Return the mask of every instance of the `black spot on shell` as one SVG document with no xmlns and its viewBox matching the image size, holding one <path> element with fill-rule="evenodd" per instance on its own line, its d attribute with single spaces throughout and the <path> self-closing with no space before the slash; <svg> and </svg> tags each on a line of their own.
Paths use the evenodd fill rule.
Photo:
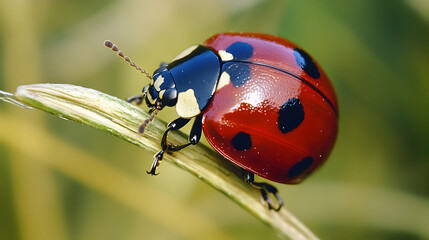
<svg viewBox="0 0 429 240">
<path fill-rule="evenodd" d="M 292 178 L 296 177 L 300 175 L 305 171 L 311 166 L 313 162 L 313 158 L 311 157 L 306 157 L 292 166 L 289 170 L 288 173 L 288 177 Z"/>
<path fill-rule="evenodd" d="M 249 80 L 250 80 L 250 68 L 249 64 L 243 63 L 225 63 L 223 67 L 223 71 L 227 72 L 230 76 L 230 80 L 231 82 L 236 88 L 243 85 Z"/>
<path fill-rule="evenodd" d="M 297 64 L 311 77 L 315 79 L 318 79 L 320 76 L 319 70 L 318 70 L 317 66 L 310 56 L 304 51 L 298 48 L 294 48 L 294 53 L 293 53 L 296 59 Z"/>
<path fill-rule="evenodd" d="M 286 133 L 291 131 L 298 127 L 303 121 L 304 119 L 304 112 L 303 107 L 299 99 L 300 98 L 290 98 L 283 104 L 279 111 L 278 124 L 279 129 L 282 133 Z"/>
<path fill-rule="evenodd" d="M 252 57 L 254 48 L 249 44 L 244 42 L 236 42 L 232 44 L 226 49 L 226 51 L 234 56 L 234 60 L 245 60 L 250 58 Z"/>
<path fill-rule="evenodd" d="M 252 145 L 251 139 L 249 134 L 243 132 L 239 132 L 232 140 L 231 142 L 233 146 L 236 150 L 242 151 L 250 149 Z"/>
</svg>

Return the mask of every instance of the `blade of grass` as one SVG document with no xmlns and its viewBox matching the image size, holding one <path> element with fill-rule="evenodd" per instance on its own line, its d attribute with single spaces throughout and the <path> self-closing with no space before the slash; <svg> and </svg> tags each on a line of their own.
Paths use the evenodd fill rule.
<svg viewBox="0 0 429 240">
<path fill-rule="evenodd" d="M 140 214 L 152 222 L 162 225 L 179 239 L 222 239 L 229 240 L 233 238 L 220 227 L 189 205 L 184 204 L 179 201 L 170 201 L 166 192 L 137 178 L 132 176 L 101 158 L 66 141 L 43 127 L 35 127 L 28 123 L 28 119 L 0 112 L 0 143 L 6 145 L 8 149 L 19 152 L 25 157 L 17 160 L 29 169 L 23 177 L 24 179 L 35 174 L 29 173 L 35 164 L 62 174 L 68 178 L 79 183 L 88 188 L 122 205 L 132 211 Z M 34 144 L 29 144 L 31 137 L 23 141 L 20 135 L 13 134 L 19 131 L 24 132 L 37 137 L 38 141 L 42 142 L 50 148 L 41 148 Z M 40 192 L 34 184 L 32 190 L 23 190 L 27 192 L 45 195 L 45 187 Z M 82 215 L 79 221 L 85 222 L 88 215 Z M 122 239 L 128 239 L 135 235 L 131 232 Z M 153 205 L 155 198 L 157 206 L 162 206 L 162 209 Z M 23 200 L 28 206 L 28 197 Z M 41 221 L 44 216 L 35 217 Z M 55 148 L 55 155 L 51 152 Z M 62 155 L 68 157 L 58 157 Z M 55 184 L 52 180 L 50 184 Z M 62 239 L 58 237 L 52 239 Z"/>
<path fill-rule="evenodd" d="M 25 105 L 40 109 L 65 119 L 71 120 L 99 129 L 154 153 L 160 149 L 159 142 L 166 124 L 157 118 L 148 126 L 144 135 L 137 134 L 137 128 L 149 115 L 139 108 L 117 98 L 92 89 L 63 84 L 33 84 L 19 87 L 14 95 L 17 101 Z M 237 167 L 223 158 L 213 150 L 199 143 L 183 151 L 165 155 L 165 160 L 174 164 L 185 170 L 213 187 L 241 206 L 250 213 L 272 228 L 281 238 L 302 239 L 318 239 L 312 232 L 289 212 L 284 206 L 280 212 L 270 211 L 262 200 L 259 192 L 244 182 L 241 170 Z M 175 142 L 187 142 L 187 136 L 180 132 L 175 132 L 168 136 Z"/>
</svg>

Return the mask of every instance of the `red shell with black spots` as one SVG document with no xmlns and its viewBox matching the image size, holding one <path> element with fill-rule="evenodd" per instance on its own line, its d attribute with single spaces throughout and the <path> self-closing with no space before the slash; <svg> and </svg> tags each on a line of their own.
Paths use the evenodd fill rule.
<svg viewBox="0 0 429 240">
<path fill-rule="evenodd" d="M 338 122 L 338 106 L 335 92 L 327 77 L 316 61 L 298 46 L 288 40 L 265 34 L 241 33 L 220 33 L 210 38 L 203 44 L 219 54 L 222 61 L 222 73 L 215 93 L 203 114 L 203 131 L 212 147 L 233 163 L 255 174 L 276 182 L 292 184 L 299 183 L 325 161 L 332 149 L 337 136 Z"/>
</svg>

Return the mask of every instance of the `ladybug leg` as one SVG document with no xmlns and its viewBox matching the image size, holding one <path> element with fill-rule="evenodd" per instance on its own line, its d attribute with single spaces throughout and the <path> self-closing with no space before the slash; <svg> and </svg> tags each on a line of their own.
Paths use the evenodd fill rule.
<svg viewBox="0 0 429 240">
<path fill-rule="evenodd" d="M 163 135 L 161 142 L 162 149 L 163 148 L 168 148 L 169 151 L 173 151 L 171 150 L 173 149 L 180 146 L 177 146 L 169 144 L 167 140 L 169 130 L 170 131 L 175 131 L 180 129 L 186 125 L 190 120 L 190 119 L 179 118 L 171 122 L 167 125 L 167 128 Z M 181 148 L 177 150 L 176 151 L 183 149 Z"/>
<path fill-rule="evenodd" d="M 190 119 L 179 118 L 173 121 L 167 125 L 167 128 L 162 137 L 161 144 L 162 150 L 157 153 L 154 157 L 154 161 L 151 168 L 147 173 L 153 175 L 159 175 L 156 173 L 156 169 L 159 165 L 162 160 L 163 156 L 166 151 L 176 152 L 190 145 L 194 145 L 198 143 L 201 137 L 202 131 L 202 113 L 196 117 L 191 130 L 188 143 L 181 145 L 175 145 L 168 143 L 168 132 L 178 130 L 185 126 L 190 120 Z"/>
<path fill-rule="evenodd" d="M 254 179 L 254 174 L 247 171 L 246 172 L 246 182 L 250 184 L 252 186 L 260 190 L 263 200 L 268 203 L 268 208 L 277 211 L 279 211 L 284 204 L 282 198 L 279 196 L 278 191 L 275 187 L 267 183 L 263 182 L 255 182 Z M 275 208 L 271 199 L 268 194 L 271 194 L 275 196 L 277 203 Z"/>
<path fill-rule="evenodd" d="M 138 94 L 140 95 L 137 95 L 130 97 L 126 99 L 127 102 L 132 103 L 134 102 L 136 105 L 140 105 L 143 101 L 144 95 L 142 94 Z"/>
<path fill-rule="evenodd" d="M 146 85 L 143 89 L 143 94 L 136 95 L 128 98 L 128 99 L 125 100 L 130 103 L 135 102 L 136 105 L 140 105 L 143 101 L 150 85 Z M 147 100 L 146 102 L 148 102 Z"/>
<path fill-rule="evenodd" d="M 167 128 L 163 135 L 161 142 L 161 147 L 162 149 L 156 154 L 155 154 L 151 169 L 146 173 L 153 175 L 158 175 L 158 173 L 156 173 L 156 169 L 159 165 L 163 158 L 164 153 L 169 150 L 169 148 L 173 145 L 169 145 L 167 140 L 168 132 L 171 131 L 177 130 L 181 128 L 187 124 L 190 120 L 190 119 L 179 118 L 167 124 Z"/>
<path fill-rule="evenodd" d="M 178 145 L 170 145 L 168 149 L 170 151 L 174 151 L 172 152 L 178 151 L 192 144 L 193 145 L 197 144 L 199 141 L 201 137 L 202 131 L 202 113 L 195 118 L 195 119 L 192 127 L 190 132 L 189 139 L 189 143 L 177 146 Z"/>
<path fill-rule="evenodd" d="M 156 173 L 156 169 L 159 165 L 162 160 L 164 154 L 167 149 L 168 148 L 163 149 L 156 154 L 155 153 L 153 164 L 152 162 L 152 166 L 150 170 L 151 171 L 146 171 L 147 173 L 151 175 L 155 175 L 155 176 L 159 174 L 160 173 Z"/>
</svg>

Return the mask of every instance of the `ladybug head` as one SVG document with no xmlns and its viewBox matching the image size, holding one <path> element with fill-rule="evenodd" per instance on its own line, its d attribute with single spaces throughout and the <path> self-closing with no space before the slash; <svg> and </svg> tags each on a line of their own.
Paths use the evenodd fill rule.
<svg viewBox="0 0 429 240">
<path fill-rule="evenodd" d="M 150 108 L 149 113 L 152 115 L 142 123 L 139 127 L 138 131 L 142 134 L 149 123 L 153 120 L 157 113 L 161 110 L 166 106 L 171 107 L 176 105 L 177 101 L 177 92 L 174 81 L 170 73 L 166 67 L 161 67 L 155 71 L 152 78 L 151 76 L 152 82 L 144 87 L 142 91 L 143 93 L 143 97 L 147 105 Z"/>
<path fill-rule="evenodd" d="M 155 71 L 153 77 L 143 69 L 139 67 L 132 61 L 114 44 L 111 41 L 107 40 L 104 43 L 105 46 L 111 49 L 115 52 L 133 67 L 139 71 L 144 74 L 150 79 L 152 79 L 152 82 L 144 87 L 142 91 L 143 93 L 143 98 L 150 109 L 151 116 L 142 123 L 139 128 L 139 132 L 143 133 L 146 127 L 154 118 L 157 113 L 166 106 L 171 107 L 177 105 L 177 98 L 178 94 L 177 92 L 175 83 L 170 73 L 170 72 L 164 64 L 159 68 Z"/>
<path fill-rule="evenodd" d="M 161 67 L 154 72 L 154 73 L 152 82 L 148 85 L 143 88 L 143 94 L 145 97 L 145 101 L 149 108 L 161 110 L 166 106 L 171 107 L 175 106 L 177 102 L 177 96 L 178 94 L 176 88 L 175 83 L 170 73 L 166 67 Z"/>
<path fill-rule="evenodd" d="M 111 41 L 107 40 L 103 43 L 107 47 L 118 53 L 118 56 L 122 57 L 126 62 L 130 63 L 130 65 L 138 70 L 152 80 L 151 84 L 148 85 L 143 88 L 143 93 L 146 103 L 151 109 L 152 113 L 155 109 L 160 110 L 166 106 L 175 106 L 177 102 L 177 92 L 174 81 L 170 73 L 165 65 L 163 65 L 155 71 L 153 77 L 144 70 L 138 66 L 133 62 L 114 44 Z"/>
</svg>

